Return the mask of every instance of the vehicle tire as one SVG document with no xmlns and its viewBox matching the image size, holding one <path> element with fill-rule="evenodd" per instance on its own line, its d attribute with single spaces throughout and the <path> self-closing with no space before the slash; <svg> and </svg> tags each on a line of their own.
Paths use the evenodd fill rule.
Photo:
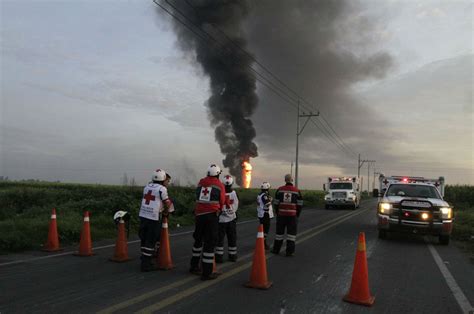
<svg viewBox="0 0 474 314">
<path fill-rule="evenodd" d="M 325 208 L 326 210 L 330 209 L 330 205 L 326 204 L 325 203 Z"/>
<path fill-rule="evenodd" d="M 381 239 L 387 239 L 387 231 L 385 230 L 379 229 L 378 232 L 378 238 Z"/>
<path fill-rule="evenodd" d="M 448 245 L 450 241 L 450 236 L 448 235 L 440 235 L 439 238 L 439 243 L 443 245 Z"/>
</svg>

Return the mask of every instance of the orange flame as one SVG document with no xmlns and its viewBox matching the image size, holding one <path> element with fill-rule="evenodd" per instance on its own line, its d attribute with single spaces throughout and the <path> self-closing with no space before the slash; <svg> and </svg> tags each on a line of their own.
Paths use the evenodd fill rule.
<svg viewBox="0 0 474 314">
<path fill-rule="evenodd" d="M 252 168 L 251 164 L 247 161 L 243 161 L 242 166 L 242 171 L 243 187 L 245 188 L 249 188 L 251 184 L 252 174 Z"/>
</svg>

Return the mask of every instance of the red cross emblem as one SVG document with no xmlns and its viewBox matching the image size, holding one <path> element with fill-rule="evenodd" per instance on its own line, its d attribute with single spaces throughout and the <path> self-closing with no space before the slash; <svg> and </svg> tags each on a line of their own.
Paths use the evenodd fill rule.
<svg viewBox="0 0 474 314">
<path fill-rule="evenodd" d="M 383 182 L 386 186 L 389 182 L 386 178 Z"/>
<path fill-rule="evenodd" d="M 152 190 L 149 190 L 144 196 L 146 206 L 147 205 L 151 204 L 150 203 L 150 201 L 155 201 L 156 197 L 153 195 L 152 194 Z"/>
<path fill-rule="evenodd" d="M 207 186 L 202 192 L 203 195 L 206 196 L 207 196 L 208 193 L 209 195 L 209 189 L 208 191 Z"/>
</svg>

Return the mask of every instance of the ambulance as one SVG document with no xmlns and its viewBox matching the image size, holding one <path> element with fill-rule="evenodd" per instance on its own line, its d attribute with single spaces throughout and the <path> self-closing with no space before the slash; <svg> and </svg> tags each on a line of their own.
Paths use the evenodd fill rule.
<svg viewBox="0 0 474 314">
<path fill-rule="evenodd" d="M 431 179 L 422 177 L 400 176 L 384 176 L 382 173 L 379 178 L 379 200 L 377 208 L 378 226 L 378 232 L 379 238 L 386 239 L 389 233 L 398 232 L 403 232 L 415 234 L 427 234 L 437 236 L 440 243 L 445 245 L 449 244 L 453 226 L 454 216 L 453 208 L 443 198 L 444 194 L 445 182 L 444 177 L 440 177 L 436 179 Z"/>
<path fill-rule="evenodd" d="M 354 209 L 358 208 L 360 204 L 360 186 L 359 182 L 356 177 L 328 177 L 327 183 L 323 184 L 323 188 L 326 193 L 324 198 L 325 204 L 325 208 L 328 209 L 335 207 L 348 207 Z"/>
</svg>

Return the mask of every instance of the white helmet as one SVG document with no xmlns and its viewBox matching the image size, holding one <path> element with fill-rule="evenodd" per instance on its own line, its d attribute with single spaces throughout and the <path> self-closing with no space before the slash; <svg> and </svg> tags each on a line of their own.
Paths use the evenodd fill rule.
<svg viewBox="0 0 474 314">
<path fill-rule="evenodd" d="M 263 182 L 261 185 L 261 189 L 263 190 L 267 190 L 270 189 L 271 185 L 267 182 Z"/>
<path fill-rule="evenodd" d="M 227 174 L 224 178 L 223 183 L 224 185 L 228 185 L 228 186 L 232 185 L 234 181 L 232 176 L 228 175 Z"/>
<path fill-rule="evenodd" d="M 211 164 L 208 169 L 207 175 L 210 176 L 217 176 L 222 172 L 220 168 L 220 167 L 215 164 Z"/>
<path fill-rule="evenodd" d="M 126 220 L 129 216 L 127 211 L 119 211 L 121 210 L 117 211 L 114 215 L 114 220 L 116 221 L 120 221 L 118 220 L 122 219 Z"/>
<path fill-rule="evenodd" d="M 154 171 L 152 175 L 152 181 L 164 181 L 166 178 L 166 173 L 165 171 L 161 169 L 158 169 Z"/>
</svg>

